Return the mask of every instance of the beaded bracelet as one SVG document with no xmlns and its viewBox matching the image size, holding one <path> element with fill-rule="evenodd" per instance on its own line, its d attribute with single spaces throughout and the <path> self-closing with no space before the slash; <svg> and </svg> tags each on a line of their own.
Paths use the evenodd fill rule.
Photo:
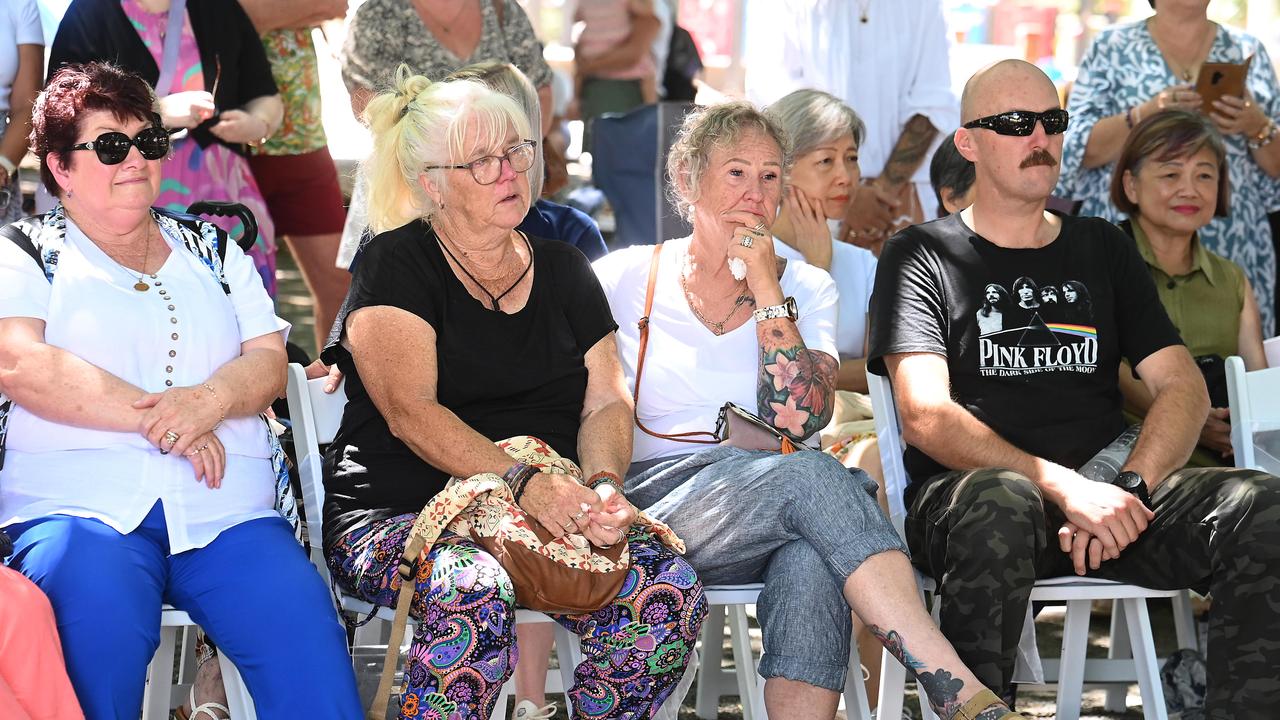
<svg viewBox="0 0 1280 720">
<path fill-rule="evenodd" d="M 511 490 L 514 498 L 519 501 L 523 494 L 529 481 L 540 471 L 537 467 L 523 463 L 515 463 L 503 474 L 502 478 Z"/>
<path fill-rule="evenodd" d="M 1280 126 L 1273 120 L 1269 119 L 1267 124 L 1259 134 L 1253 138 L 1247 140 L 1247 147 L 1252 150 L 1257 150 L 1271 143 L 1280 132 Z"/>
<path fill-rule="evenodd" d="M 226 418 L 226 407 L 219 397 L 216 391 L 210 383 L 206 382 L 200 385 L 210 393 L 218 404 L 220 412 L 220 418 L 214 429 L 218 428 Z"/>
<path fill-rule="evenodd" d="M 621 494 L 623 491 L 621 478 L 616 474 L 609 471 L 600 471 L 590 476 L 585 485 L 593 491 L 603 484 L 611 484 Z"/>
</svg>

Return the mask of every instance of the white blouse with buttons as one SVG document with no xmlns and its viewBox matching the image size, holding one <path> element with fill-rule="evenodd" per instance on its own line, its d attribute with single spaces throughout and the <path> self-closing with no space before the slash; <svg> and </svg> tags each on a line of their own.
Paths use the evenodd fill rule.
<svg viewBox="0 0 1280 720">
<path fill-rule="evenodd" d="M 147 290 L 136 290 L 140 275 L 116 263 L 68 219 L 66 241 L 52 286 L 32 258 L 8 241 L 0 243 L 0 317 L 29 317 L 45 321 L 45 340 L 148 392 L 202 384 L 221 366 L 241 355 L 241 342 L 276 332 L 288 337 L 289 324 L 277 316 L 252 261 L 233 243 L 227 249 L 224 271 L 232 293 L 228 296 L 201 261 L 165 233 L 171 254 L 156 274 L 143 277 Z M 124 534 L 136 529 L 157 499 L 163 503 L 172 553 L 205 546 L 223 530 L 244 521 L 274 515 L 275 479 L 266 427 L 257 417 L 228 419 L 215 431 L 227 452 L 225 477 L 219 490 L 196 481 L 191 464 L 183 456 L 163 455 L 139 434 L 79 428 L 46 420 L 15 404 L 10 418 L 4 467 L 0 472 L 0 526 L 53 514 L 95 518 Z"/>
</svg>

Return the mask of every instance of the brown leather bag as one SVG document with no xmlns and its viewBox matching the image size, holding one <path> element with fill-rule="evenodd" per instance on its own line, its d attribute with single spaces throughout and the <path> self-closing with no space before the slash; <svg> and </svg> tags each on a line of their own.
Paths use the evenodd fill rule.
<svg viewBox="0 0 1280 720">
<path fill-rule="evenodd" d="M 520 507 L 502 478 L 489 472 L 463 479 L 455 478 L 423 508 L 411 529 L 398 569 L 401 581 L 390 638 L 403 638 L 416 585 L 431 568 L 421 560 L 445 531 L 473 540 L 496 558 L 511 579 L 519 606 L 550 613 L 576 614 L 596 611 L 617 598 L 631 565 L 628 541 L 605 547 L 590 545 L 581 534 L 556 538 Z M 564 473 L 580 481 L 582 473 L 574 463 L 559 456 L 539 439 L 521 435 L 497 444 L 516 460 L 551 473 Z M 372 720 L 384 719 L 399 653 L 399 643 L 392 642 L 388 646 L 379 685 L 366 716 Z M 627 539 L 651 535 L 678 553 L 684 553 L 684 544 L 666 525 L 639 512 Z"/>
</svg>

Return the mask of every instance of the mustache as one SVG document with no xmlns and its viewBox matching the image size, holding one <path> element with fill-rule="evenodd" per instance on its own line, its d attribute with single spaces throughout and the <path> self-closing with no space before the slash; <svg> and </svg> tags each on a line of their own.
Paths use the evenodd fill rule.
<svg viewBox="0 0 1280 720">
<path fill-rule="evenodd" d="M 1049 153 L 1043 149 L 1036 149 L 1021 162 L 1020 169 L 1024 169 L 1041 165 L 1049 167 L 1055 167 L 1059 162 Z"/>
</svg>

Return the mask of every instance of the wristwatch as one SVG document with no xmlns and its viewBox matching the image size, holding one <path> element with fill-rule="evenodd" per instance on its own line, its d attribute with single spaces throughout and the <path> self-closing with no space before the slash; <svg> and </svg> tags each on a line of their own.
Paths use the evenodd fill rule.
<svg viewBox="0 0 1280 720">
<path fill-rule="evenodd" d="M 786 318 L 794 321 L 798 319 L 798 311 L 795 299 L 793 297 L 787 296 L 782 304 L 764 307 L 756 309 L 753 313 L 753 317 L 757 322 L 765 320 L 781 318 Z"/>
<path fill-rule="evenodd" d="M 1145 482 L 1141 475 L 1132 471 L 1125 471 L 1118 474 L 1112 482 L 1112 484 L 1135 496 L 1150 510 L 1152 506 L 1150 496 Z"/>
</svg>

